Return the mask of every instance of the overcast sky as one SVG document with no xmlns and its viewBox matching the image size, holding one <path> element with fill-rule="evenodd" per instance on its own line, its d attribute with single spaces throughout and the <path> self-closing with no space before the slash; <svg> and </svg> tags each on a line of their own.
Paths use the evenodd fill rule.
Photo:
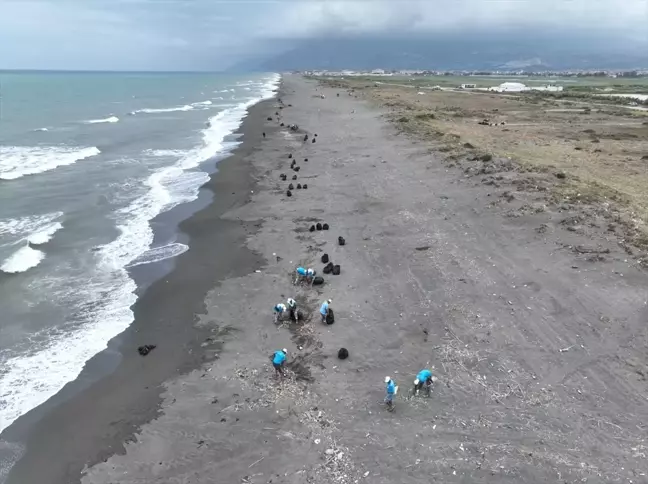
<svg viewBox="0 0 648 484">
<path fill-rule="evenodd" d="M 0 0 L 0 68 L 174 70 L 216 70 L 224 68 L 244 57 L 287 48 L 305 39 L 333 36 L 393 36 L 453 34 L 478 30 L 483 34 L 500 33 L 514 26 L 528 32 L 552 31 L 558 36 L 572 32 L 596 33 L 597 37 L 631 49 L 648 48 L 648 0 L 329 0 Z"/>
</svg>

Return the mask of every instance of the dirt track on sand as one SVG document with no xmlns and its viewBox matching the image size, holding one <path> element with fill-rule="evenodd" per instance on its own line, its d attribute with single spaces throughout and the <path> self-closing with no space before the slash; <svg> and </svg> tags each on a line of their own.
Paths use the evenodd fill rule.
<svg viewBox="0 0 648 484">
<path fill-rule="evenodd" d="M 214 341 L 226 340 L 225 349 L 213 366 L 169 383 L 162 416 L 144 427 L 136 442 L 127 445 L 127 453 L 89 469 L 84 483 L 369 483 L 648 482 L 648 380 L 647 277 L 613 241 L 566 229 L 560 214 L 532 209 L 511 217 L 506 206 L 489 203 L 503 191 L 474 181 L 458 169 L 447 168 L 428 148 L 398 134 L 373 107 L 340 91 L 287 75 L 284 84 L 282 122 L 299 124 L 300 132 L 277 131 L 253 155 L 261 187 L 250 203 L 229 216 L 262 223 L 261 231 L 247 243 L 270 261 L 260 272 L 229 281 L 213 291 L 203 323 L 213 326 Z M 341 276 L 327 276 L 323 289 L 293 288 L 289 278 L 298 262 L 320 268 L 322 252 L 341 265 Z M 313 320 L 297 327 L 272 325 L 271 306 L 293 293 Z M 405 397 L 416 372 L 430 366 L 437 379 L 431 399 Z M 268 354 L 287 346 L 291 377 L 280 385 L 273 380 Z M 384 375 L 391 375 L 400 386 L 395 413 L 387 413 L 382 406 Z M 337 323 L 324 328 L 315 317 L 317 303 L 331 296 Z M 291 178 L 289 153 L 301 166 L 296 183 L 307 183 L 309 188 L 284 195 Z M 315 220 L 330 223 L 330 231 L 308 232 Z M 348 348 L 351 356 L 342 362 L 335 357 L 340 346 Z M 317 143 L 301 142 L 305 132 L 318 134 Z M 336 245 L 338 235 L 347 239 L 344 248 Z M 290 175 L 285 183 L 278 179 L 281 172 Z"/>
</svg>

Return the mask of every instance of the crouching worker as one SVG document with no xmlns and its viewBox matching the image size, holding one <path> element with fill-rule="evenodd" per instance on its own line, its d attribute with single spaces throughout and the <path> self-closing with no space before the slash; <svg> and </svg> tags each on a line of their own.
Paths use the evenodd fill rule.
<svg viewBox="0 0 648 484">
<path fill-rule="evenodd" d="M 287 355 L 287 349 L 283 348 L 285 349 L 276 351 L 272 357 L 273 366 L 275 370 L 275 376 L 279 376 L 282 379 L 284 375 L 283 368 Z"/>
<path fill-rule="evenodd" d="M 280 303 L 274 306 L 274 323 L 276 324 L 281 320 L 284 318 L 286 311 L 287 313 L 287 308 L 285 304 L 281 303 Z"/>
<path fill-rule="evenodd" d="M 315 277 L 316 273 L 311 267 L 307 269 L 299 266 L 296 270 L 296 277 L 294 283 L 295 284 L 304 280 L 311 285 L 312 285 L 314 277 Z"/>
<path fill-rule="evenodd" d="M 414 382 L 413 394 L 418 395 L 421 389 L 425 388 L 426 396 L 429 398 L 433 381 L 432 372 L 427 369 L 423 369 L 418 373 L 416 378 Z"/>
<path fill-rule="evenodd" d="M 298 315 L 297 302 L 292 298 L 288 298 L 286 303 L 288 308 L 290 319 L 296 323 L 298 322 Z"/>
</svg>

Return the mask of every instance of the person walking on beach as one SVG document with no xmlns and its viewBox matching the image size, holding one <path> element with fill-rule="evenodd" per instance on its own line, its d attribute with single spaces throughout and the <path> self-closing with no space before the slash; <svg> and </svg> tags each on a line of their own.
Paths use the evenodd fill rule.
<svg viewBox="0 0 648 484">
<path fill-rule="evenodd" d="M 311 268 L 306 269 L 302 267 L 298 267 L 296 270 L 296 278 L 294 284 L 296 284 L 304 280 L 308 281 L 312 285 L 313 280 L 315 276 L 316 272 Z"/>
<path fill-rule="evenodd" d="M 386 391 L 386 395 L 384 401 L 387 407 L 390 412 L 394 410 L 394 406 L 393 399 L 397 392 L 397 387 L 391 377 L 387 376 L 385 378 Z"/>
<path fill-rule="evenodd" d="M 297 302 L 292 298 L 288 298 L 286 302 L 289 312 L 290 319 L 296 323 L 298 322 L 298 317 Z"/>
<path fill-rule="evenodd" d="M 280 303 L 274 306 L 274 323 L 277 324 L 284 316 L 287 310 L 286 304 Z"/>
<path fill-rule="evenodd" d="M 328 299 L 321 304 L 320 309 L 320 314 L 322 319 L 322 323 L 325 324 L 327 323 L 327 319 L 329 312 L 330 308 L 329 307 L 332 303 L 332 299 Z"/>
<path fill-rule="evenodd" d="M 421 389 L 425 386 L 426 396 L 430 397 L 431 388 L 433 380 L 431 371 L 427 369 L 423 369 L 418 373 L 414 382 L 413 394 L 418 395 Z"/>
<path fill-rule="evenodd" d="M 273 356 L 272 359 L 273 366 L 275 370 L 275 375 L 283 378 L 284 374 L 283 370 L 283 366 L 286 360 L 287 354 L 287 349 L 284 349 L 276 351 Z"/>
</svg>

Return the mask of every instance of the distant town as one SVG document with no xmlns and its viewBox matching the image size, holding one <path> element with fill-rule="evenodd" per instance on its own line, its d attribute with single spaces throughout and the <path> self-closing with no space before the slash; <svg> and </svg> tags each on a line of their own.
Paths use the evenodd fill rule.
<svg viewBox="0 0 648 484">
<path fill-rule="evenodd" d="M 396 70 L 375 69 L 368 71 L 343 70 L 331 71 L 326 70 L 300 71 L 298 73 L 315 76 L 415 76 L 419 77 L 430 76 L 505 76 L 538 77 L 593 77 L 626 78 L 648 77 L 648 69 L 633 70 L 629 71 L 607 70 L 569 71 L 553 71 L 549 70 L 541 71 L 516 70 L 488 71 L 484 70 L 474 71 L 448 71 L 426 70 Z"/>
</svg>

